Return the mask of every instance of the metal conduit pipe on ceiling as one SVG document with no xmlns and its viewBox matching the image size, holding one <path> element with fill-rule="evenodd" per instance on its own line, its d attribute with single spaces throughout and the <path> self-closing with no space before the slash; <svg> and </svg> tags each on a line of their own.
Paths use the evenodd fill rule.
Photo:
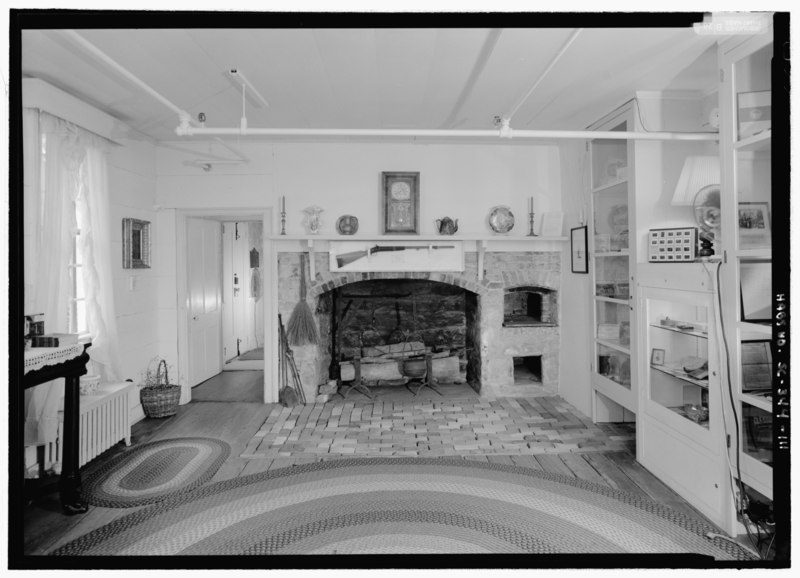
<svg viewBox="0 0 800 578">
<path fill-rule="evenodd" d="M 197 126 L 197 122 L 184 110 L 174 104 L 108 56 L 73 30 L 65 30 L 67 35 L 86 50 L 169 108 L 178 114 L 180 124 L 176 129 L 177 136 L 199 136 L 203 135 L 216 136 L 230 135 L 239 136 L 318 136 L 323 137 L 340 136 L 401 137 L 513 138 L 534 139 L 603 139 L 626 140 L 675 140 L 712 141 L 720 139 L 717 133 L 639 132 L 609 131 L 529 130 L 512 131 L 506 118 L 500 129 L 491 130 L 383 129 L 302 129 L 248 128 L 244 116 L 241 127 L 217 128 Z M 562 49 L 562 53 L 571 44 L 578 32 L 577 30 Z"/>
</svg>

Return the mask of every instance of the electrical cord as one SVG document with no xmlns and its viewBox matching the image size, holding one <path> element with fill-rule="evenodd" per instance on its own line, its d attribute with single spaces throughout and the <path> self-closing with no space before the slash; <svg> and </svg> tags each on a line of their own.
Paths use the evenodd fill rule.
<svg viewBox="0 0 800 578">
<path fill-rule="evenodd" d="M 729 451 L 724 452 L 727 466 L 728 476 L 728 480 L 732 496 L 736 496 L 735 481 L 736 477 L 733 472 L 733 464 L 731 463 Z M 721 304 L 715 302 L 715 319 L 717 322 L 717 328 L 721 336 L 725 330 L 722 322 L 721 309 Z M 715 284 L 714 277 L 707 267 L 705 262 L 701 262 L 702 266 L 711 283 L 714 288 L 714 293 L 718 295 L 718 284 Z M 729 431 L 724 409 L 721 412 L 723 424 L 723 429 L 726 434 Z M 718 389 L 720 407 L 724 408 L 724 399 L 721 389 Z M 727 350 L 724 354 L 727 362 Z M 718 265 L 717 271 L 721 265 L 721 261 Z M 739 513 L 739 508 L 737 503 L 737 513 Z M 723 352 L 720 352 L 720 356 L 723 357 Z"/>
<path fill-rule="evenodd" d="M 739 489 L 738 512 L 742 519 L 749 541 L 758 552 L 759 558 L 763 559 L 760 550 L 757 545 L 753 543 L 753 537 L 747 521 L 749 517 L 745 509 L 746 494 L 742 480 L 740 458 L 740 448 L 741 444 L 739 422 L 730 374 L 730 350 L 725 331 L 724 322 L 721 312 L 722 308 L 720 273 L 722 263 L 720 260 L 717 264 L 715 275 L 716 284 L 714 290 L 717 298 L 716 303 L 719 313 L 717 317 L 721 332 L 725 365 L 725 375 L 731 406 L 735 429 L 735 445 L 737 481 Z M 730 463 L 728 455 L 729 470 L 730 472 Z"/>
</svg>

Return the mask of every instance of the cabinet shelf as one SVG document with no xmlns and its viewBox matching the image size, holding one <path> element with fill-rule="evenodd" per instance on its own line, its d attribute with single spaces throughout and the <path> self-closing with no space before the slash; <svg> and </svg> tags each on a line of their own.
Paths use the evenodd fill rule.
<svg viewBox="0 0 800 578">
<path fill-rule="evenodd" d="M 613 303 L 620 305 L 628 305 L 628 299 L 621 299 L 609 297 L 594 295 L 595 301 Z"/>
<path fill-rule="evenodd" d="M 628 181 L 627 179 L 620 179 L 596 187 L 592 189 L 591 193 L 605 193 L 624 186 L 627 185 Z"/>
<path fill-rule="evenodd" d="M 704 389 L 708 389 L 708 381 L 696 379 L 691 377 L 685 372 L 682 369 L 668 366 L 659 366 L 650 364 L 651 369 L 658 371 L 671 376 L 677 380 L 691 384 L 700 387 Z"/>
<path fill-rule="evenodd" d="M 630 346 L 621 344 L 618 340 L 614 340 L 602 338 L 596 338 L 597 343 L 613 349 L 625 354 L 630 355 L 631 353 Z"/>
<path fill-rule="evenodd" d="M 735 251 L 735 256 L 742 260 L 748 260 L 771 261 L 772 257 L 772 253 L 771 248 L 767 249 L 740 249 Z"/>
<path fill-rule="evenodd" d="M 739 151 L 759 151 L 770 152 L 771 150 L 772 131 L 769 129 L 762 132 L 736 142 L 733 148 Z"/>
<path fill-rule="evenodd" d="M 650 324 L 650 326 L 656 328 L 664 330 L 692 336 L 704 339 L 708 339 L 708 334 L 698 331 L 687 330 L 676 327 L 667 326 L 658 324 Z"/>
<path fill-rule="evenodd" d="M 771 392 L 766 395 L 758 395 L 750 393 L 740 393 L 740 400 L 744 403 L 758 408 L 765 412 L 772 413 L 772 404 Z"/>
<path fill-rule="evenodd" d="M 612 251 L 596 252 L 593 256 L 599 258 L 608 257 L 629 257 L 630 253 L 630 249 L 625 249 L 618 251 Z"/>
<path fill-rule="evenodd" d="M 737 323 L 737 327 L 743 334 L 744 332 L 761 334 L 770 339 L 772 335 L 772 325 L 768 323 L 758 323 L 741 321 Z"/>
</svg>

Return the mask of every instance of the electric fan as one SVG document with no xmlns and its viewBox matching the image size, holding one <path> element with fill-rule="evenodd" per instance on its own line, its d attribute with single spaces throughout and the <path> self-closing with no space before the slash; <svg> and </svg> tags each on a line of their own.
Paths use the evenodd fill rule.
<svg viewBox="0 0 800 578">
<path fill-rule="evenodd" d="M 713 245 L 715 240 L 719 237 L 721 216 L 720 205 L 720 189 L 719 185 L 709 185 L 699 190 L 694 199 L 693 205 L 696 222 L 700 230 L 699 236 L 700 244 L 699 257 L 704 258 L 714 255 Z"/>
</svg>

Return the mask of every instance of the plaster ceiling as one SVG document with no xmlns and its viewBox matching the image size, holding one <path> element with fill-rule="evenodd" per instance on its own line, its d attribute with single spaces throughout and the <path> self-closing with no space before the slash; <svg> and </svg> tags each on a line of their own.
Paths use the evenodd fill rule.
<svg viewBox="0 0 800 578">
<path fill-rule="evenodd" d="M 663 28 L 582 28 L 574 38 L 576 28 L 181 28 L 77 29 L 79 35 L 160 95 L 193 117 L 205 112 L 207 127 L 238 127 L 243 111 L 242 92 L 224 73 L 231 68 L 239 69 L 269 102 L 269 108 L 244 104 L 249 128 L 492 129 L 496 118 L 510 115 L 513 129 L 582 129 L 633 96 L 634 91 L 671 89 L 710 90 L 716 85 L 714 37 L 698 35 L 688 26 Z M 55 29 L 22 30 L 22 77 L 38 77 L 113 116 L 156 141 L 175 141 L 179 120 L 175 111 L 109 66 L 63 30 Z"/>
</svg>

